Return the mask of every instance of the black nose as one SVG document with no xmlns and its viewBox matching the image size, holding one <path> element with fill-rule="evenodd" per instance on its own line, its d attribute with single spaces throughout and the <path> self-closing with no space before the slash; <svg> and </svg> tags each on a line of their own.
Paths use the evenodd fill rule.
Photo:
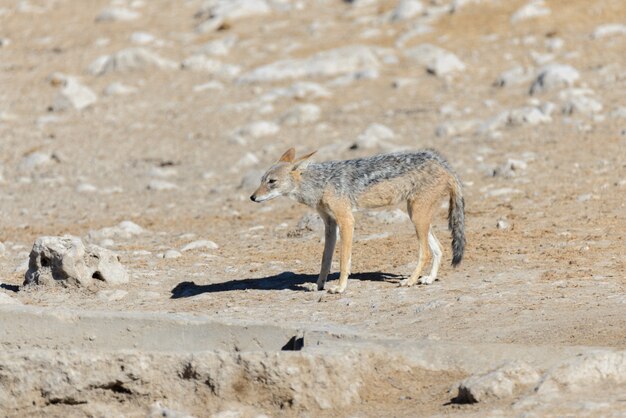
<svg viewBox="0 0 626 418">
<path fill-rule="evenodd" d="M 256 196 L 255 195 L 251 195 L 250 198 L 252 201 L 256 201 Z"/>
</svg>

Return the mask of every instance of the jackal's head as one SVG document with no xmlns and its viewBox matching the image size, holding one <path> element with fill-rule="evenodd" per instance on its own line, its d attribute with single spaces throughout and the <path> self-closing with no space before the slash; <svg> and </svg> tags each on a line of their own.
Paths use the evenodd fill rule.
<svg viewBox="0 0 626 418">
<path fill-rule="evenodd" d="M 261 179 L 261 184 L 249 198 L 255 202 L 260 202 L 272 199 L 276 197 L 288 195 L 298 190 L 301 172 L 305 169 L 310 160 L 309 159 L 315 152 L 308 154 L 297 159 L 295 157 L 295 149 L 291 148 L 282 155 L 278 161 L 267 170 Z"/>
</svg>

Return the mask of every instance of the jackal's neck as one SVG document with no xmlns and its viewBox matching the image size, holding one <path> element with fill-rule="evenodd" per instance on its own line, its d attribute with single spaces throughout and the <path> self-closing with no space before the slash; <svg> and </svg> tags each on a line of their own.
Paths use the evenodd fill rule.
<svg viewBox="0 0 626 418">
<path fill-rule="evenodd" d="M 295 178 L 296 186 L 289 196 L 293 199 L 312 208 L 316 208 L 321 200 L 328 180 L 325 175 L 324 171 L 319 168 L 320 164 L 311 164 Z"/>
</svg>

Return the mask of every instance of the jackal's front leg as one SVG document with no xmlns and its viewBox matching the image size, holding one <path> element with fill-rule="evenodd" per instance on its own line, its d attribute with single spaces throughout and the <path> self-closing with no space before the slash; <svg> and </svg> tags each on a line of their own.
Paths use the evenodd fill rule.
<svg viewBox="0 0 626 418">
<path fill-rule="evenodd" d="M 317 290 L 323 290 L 332 265 L 332 260 L 337 238 L 337 222 L 329 216 L 325 214 L 320 214 L 325 224 L 325 241 L 321 267 L 317 282 Z"/>
<path fill-rule="evenodd" d="M 353 237 L 354 223 L 354 219 L 350 210 L 337 215 L 336 219 L 339 229 L 341 242 L 340 263 L 340 276 L 338 285 L 332 286 L 328 289 L 329 293 L 341 293 L 345 291 L 351 267 L 351 250 Z"/>
</svg>

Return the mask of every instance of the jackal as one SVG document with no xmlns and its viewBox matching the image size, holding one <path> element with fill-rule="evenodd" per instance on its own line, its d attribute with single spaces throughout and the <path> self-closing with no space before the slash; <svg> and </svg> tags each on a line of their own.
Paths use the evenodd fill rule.
<svg viewBox="0 0 626 418">
<path fill-rule="evenodd" d="M 441 245 L 431 230 L 433 217 L 443 198 L 449 197 L 448 225 L 452 233 L 452 265 L 457 266 L 461 262 L 465 247 L 464 224 L 464 201 L 460 180 L 443 157 L 433 150 L 414 152 L 399 152 L 352 160 L 312 163 L 310 159 L 314 152 L 296 159 L 294 148 L 290 148 L 280 158 L 261 178 L 261 185 L 250 197 L 253 202 L 261 202 L 280 196 L 287 196 L 317 210 L 325 225 L 325 242 L 320 273 L 316 284 L 318 290 L 323 290 L 329 273 L 337 237 L 337 227 L 342 241 L 340 256 L 340 275 L 338 284 L 327 289 L 331 293 L 342 293 L 346 288 L 351 266 L 351 251 L 354 227 L 353 210 L 383 207 L 406 201 L 408 213 L 415 227 L 419 246 L 418 264 L 411 276 L 401 281 L 401 286 L 411 286 L 417 283 L 430 284 L 436 279 L 442 255 Z M 420 273 L 432 256 L 432 267 L 429 275 L 420 277 Z"/>
</svg>

